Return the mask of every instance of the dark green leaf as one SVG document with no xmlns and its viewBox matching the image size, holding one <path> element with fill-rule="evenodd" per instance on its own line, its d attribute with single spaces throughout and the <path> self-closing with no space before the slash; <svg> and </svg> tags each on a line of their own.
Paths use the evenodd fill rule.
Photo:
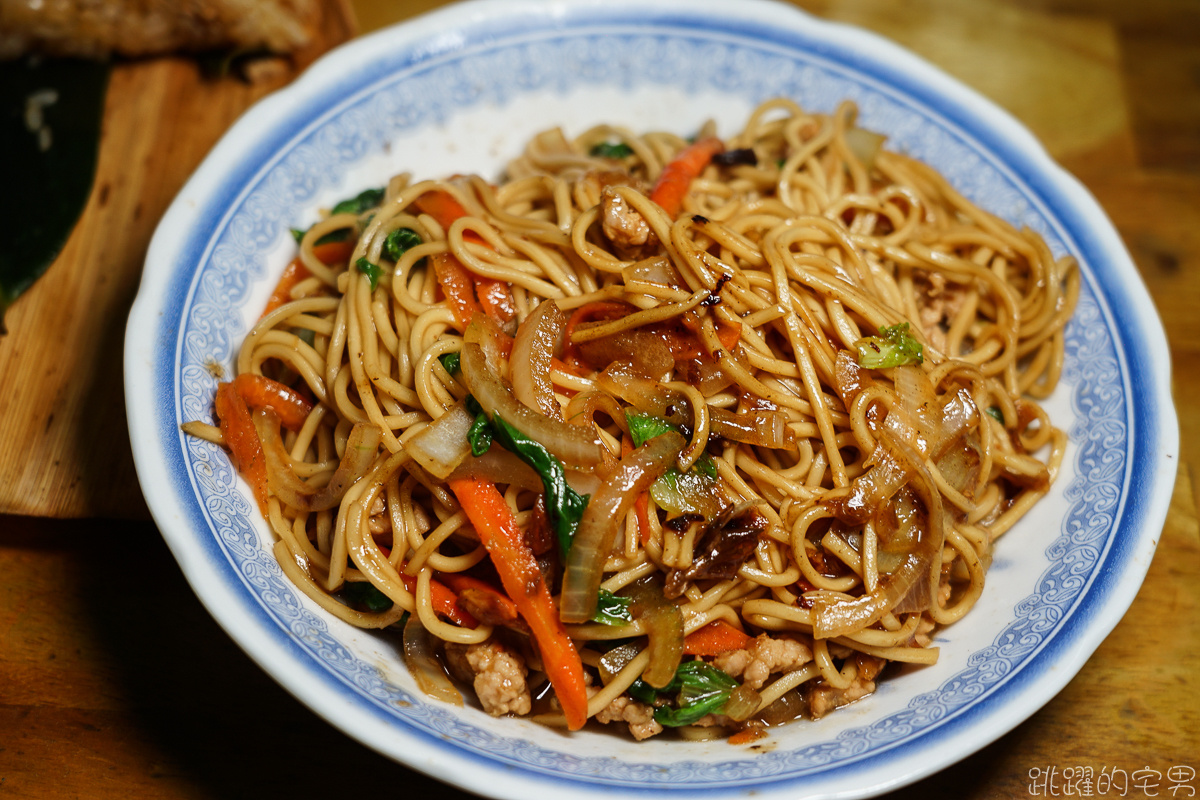
<svg viewBox="0 0 1200 800">
<path fill-rule="evenodd" d="M 383 247 L 383 256 L 394 262 L 398 261 L 407 250 L 422 243 L 421 237 L 412 228 L 401 228 L 391 231 L 385 239 Z"/>
<path fill-rule="evenodd" d="M 9 221 L 0 255 L 0 334 L 4 334 L 3 317 L 5 310 L 44 273 L 61 251 L 87 202 L 95 175 L 109 66 L 103 63 L 63 59 L 31 59 L 0 62 L 0 152 L 4 153 L 2 170 L 5 191 L 0 192 L 0 214 Z"/>
<path fill-rule="evenodd" d="M 648 704 L 654 704 L 661 699 L 672 698 L 673 703 L 655 708 L 654 719 L 667 728 L 692 724 L 708 714 L 719 712 L 739 684 L 736 680 L 721 670 L 701 660 L 693 660 L 681 663 L 674 678 L 666 687 L 656 690 L 638 679 L 630 686 L 628 693 L 635 699 Z"/>
<path fill-rule="evenodd" d="M 1003 414 L 999 407 L 995 406 L 991 406 L 986 409 L 986 412 L 1002 424 L 1005 422 Z"/>
<path fill-rule="evenodd" d="M 600 588 L 598 599 L 597 609 L 591 621 L 613 626 L 620 626 L 629 624 L 633 621 L 630 609 L 632 598 L 619 596 Z"/>
<path fill-rule="evenodd" d="M 593 146 L 590 151 L 590 156 L 619 160 L 627 157 L 633 154 L 633 150 L 628 144 L 621 142 L 602 142 Z"/>
<path fill-rule="evenodd" d="M 345 582 L 340 593 L 343 599 L 352 604 L 365 607 L 368 611 L 376 613 L 389 610 L 394 602 L 371 583 L 365 581 Z"/>
<path fill-rule="evenodd" d="M 383 188 L 365 190 L 356 196 L 341 201 L 334 205 L 331 211 L 332 214 L 349 213 L 360 214 L 379 205 L 383 199 L 386 192 Z"/>
<path fill-rule="evenodd" d="M 633 412 L 626 410 L 626 416 L 634 446 L 639 447 L 646 441 L 669 431 L 676 430 L 676 428 L 664 420 L 651 415 Z"/>
<path fill-rule="evenodd" d="M 493 428 L 486 414 L 479 411 L 467 435 L 473 456 L 480 457 L 490 449 L 493 439 Z"/>
<path fill-rule="evenodd" d="M 461 365 L 461 358 L 459 352 L 451 352 L 441 356 L 439 360 L 448 373 L 453 374 L 460 371 Z"/>
<path fill-rule="evenodd" d="M 527 437 L 499 417 L 494 417 L 493 424 L 496 440 L 536 471 L 541 478 L 545 490 L 547 515 L 551 525 L 557 536 L 561 553 L 565 558 L 588 502 L 590 495 L 579 495 L 567 484 L 563 464 L 539 443 Z"/>
<path fill-rule="evenodd" d="M 879 336 L 864 337 L 856 342 L 855 346 L 858 352 L 858 362 L 861 367 L 872 369 L 888 368 L 911 364 L 920 364 L 923 360 L 923 347 L 909 332 L 909 324 L 907 322 L 881 329 Z"/>
<path fill-rule="evenodd" d="M 383 276 L 384 270 L 380 266 L 373 263 L 364 257 L 358 259 L 355 264 L 355 268 L 369 279 L 371 290 L 374 291 L 377 287 L 379 279 Z"/>
</svg>

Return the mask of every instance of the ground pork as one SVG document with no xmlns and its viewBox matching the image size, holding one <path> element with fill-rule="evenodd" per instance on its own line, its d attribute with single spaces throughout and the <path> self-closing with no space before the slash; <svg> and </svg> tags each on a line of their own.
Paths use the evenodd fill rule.
<svg viewBox="0 0 1200 800">
<path fill-rule="evenodd" d="M 926 339 L 933 348 L 941 352 L 946 352 L 947 342 L 945 329 L 961 307 L 965 297 L 965 289 L 957 284 L 948 284 L 942 273 L 933 272 L 925 274 L 924 291 L 919 297 L 919 322 Z"/>
<path fill-rule="evenodd" d="M 489 641 L 477 644 L 465 645 L 448 642 L 445 647 L 446 662 L 451 674 L 465 682 L 471 682 L 483 709 L 492 716 L 511 714 L 521 715 L 528 714 L 531 708 L 531 695 L 526 677 L 528 670 L 521 655 L 494 641 Z"/>
<path fill-rule="evenodd" d="M 714 665 L 734 678 L 741 677 L 744 684 L 756 690 L 761 688 L 771 674 L 791 672 L 812 661 L 812 652 L 808 646 L 796 640 L 784 638 L 775 639 L 763 634 L 756 638 L 749 649 L 730 651 L 717 655 L 714 660 Z"/>
<path fill-rule="evenodd" d="M 619 253 L 629 255 L 641 254 L 643 250 L 651 248 L 657 243 L 646 219 L 623 199 L 620 194 L 610 186 L 606 186 L 601 193 L 601 213 L 602 229 Z"/>
<path fill-rule="evenodd" d="M 653 714 L 654 710 L 651 706 L 633 699 L 625 695 L 621 695 L 614 699 L 607 707 L 596 714 L 595 719 L 601 723 L 620 722 L 627 723 L 631 734 L 639 741 L 646 739 L 663 731 L 662 725 L 655 720 Z"/>
<path fill-rule="evenodd" d="M 874 692 L 876 687 L 875 679 L 886 663 L 883 659 L 859 654 L 855 655 L 857 666 L 857 675 L 846 689 L 837 689 L 826 684 L 819 685 L 810 692 L 810 713 L 813 719 L 819 719 L 835 709 L 853 702 Z"/>
</svg>

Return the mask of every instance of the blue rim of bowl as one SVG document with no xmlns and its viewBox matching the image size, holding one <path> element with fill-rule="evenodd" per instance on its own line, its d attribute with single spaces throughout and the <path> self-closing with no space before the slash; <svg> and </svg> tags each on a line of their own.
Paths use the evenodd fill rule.
<svg viewBox="0 0 1200 800">
<path fill-rule="evenodd" d="M 196 287 L 233 215 L 240 211 L 250 189 L 309 132 L 380 91 L 381 86 L 519 42 L 543 42 L 590 33 L 597 36 L 657 35 L 725 44 L 799 60 L 882 93 L 944 126 L 1013 182 L 1087 268 L 1086 283 L 1118 364 L 1126 440 L 1119 470 L 1111 530 L 1088 575 L 1088 585 L 1078 590 L 1051 632 L 1019 660 L 1015 672 L 992 685 L 983 699 L 966 703 L 920 731 L 829 765 L 767 772 L 750 781 L 745 770 L 725 762 L 720 769 L 737 775 L 667 782 L 636 771 L 624 780 L 563 774 L 561 763 L 538 764 L 456 743 L 457 755 L 479 765 L 516 765 L 560 786 L 650 791 L 674 788 L 718 794 L 753 784 L 782 786 L 819 777 L 823 784 L 849 779 L 864 759 L 894 762 L 949 736 L 974 735 L 982 746 L 1022 720 L 1061 688 L 1117 620 L 1108 613 L 1113 602 L 1127 606 L 1148 565 L 1165 506 L 1162 476 L 1178 446 L 1162 373 L 1129 368 L 1134 364 L 1152 364 L 1163 335 L 1121 244 L 1087 194 L 1051 163 L 1029 135 L 1007 116 L 941 74 L 875 37 L 813 20 L 789 8 L 753 2 L 700 15 L 672 2 L 655 8 L 627 8 L 622 22 L 613 21 L 613 4 L 577 4 L 551 22 L 530 4 L 480 3 L 461 6 L 479 10 L 485 20 L 465 23 L 455 9 L 426 18 L 432 30 L 443 20 L 460 35 L 395 49 L 384 59 L 377 45 L 399 34 L 384 31 L 319 62 L 301 81 L 306 94 L 289 89 L 270 99 L 273 116 L 264 133 L 249 133 L 254 110 L 219 146 L 238 166 L 222 168 L 224 179 L 202 188 L 204 206 L 191 210 L 187 239 L 171 244 L 171 281 L 155 332 L 157 445 L 171 475 L 181 478 L 179 504 L 189 515 L 187 531 L 199 531 L 203 556 L 241 598 L 242 621 L 308 670 L 329 669 L 314 662 L 313 651 L 276 611 L 268 611 L 249 582 L 271 579 L 233 568 L 229 543 L 207 533 L 215 523 L 198 498 L 196 462 L 177 429 L 186 412 L 181 405 L 179 371 L 186 362 L 188 327 L 180 332 L 177 321 L 188 319 Z M 372 689 L 335 674 L 341 699 L 388 724 L 396 722 L 396 714 L 365 695 Z M 1027 702 L 1027 713 L 980 732 L 981 718 L 993 718 L 1011 698 L 1021 698 L 1036 683 L 1037 702 Z M 229 467 L 206 459 L 200 468 L 216 470 L 203 479 L 232 483 Z M 252 525 L 225 518 L 245 546 L 254 547 Z M 409 732 L 442 747 L 441 733 L 416 725 Z M 1046 671 L 1065 662 L 1074 666 L 1062 680 L 1045 682 Z M 740 761 L 763 774 L 763 755 Z M 147 271 L 162 261 L 157 241 Z M 705 765 L 692 765 L 691 774 L 711 775 Z M 454 782 L 458 776 L 446 769 L 436 776 Z M 243 497 L 243 518 L 256 514 Z M 224 625 L 228 610 L 212 609 Z M 456 108 L 434 111 L 451 118 Z M 176 535 L 160 520 L 169 541 Z M 140 425 L 131 408 L 131 430 Z M 219 343 L 231 353 L 234 341 Z M 247 280 L 263 278 L 252 271 Z"/>
</svg>

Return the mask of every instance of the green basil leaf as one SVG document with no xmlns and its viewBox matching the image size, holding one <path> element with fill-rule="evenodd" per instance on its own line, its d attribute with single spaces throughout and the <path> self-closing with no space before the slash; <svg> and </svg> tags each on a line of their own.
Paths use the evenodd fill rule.
<svg viewBox="0 0 1200 800">
<path fill-rule="evenodd" d="M 633 412 L 626 410 L 626 416 L 634 446 L 639 447 L 645 442 L 657 436 L 676 429 L 675 427 L 660 418 L 647 414 Z"/>
<path fill-rule="evenodd" d="M 590 156 L 619 160 L 627 157 L 633 154 L 633 149 L 627 144 L 623 142 L 602 142 L 593 146 L 589 152 Z"/>
<path fill-rule="evenodd" d="M 470 445 L 472 454 L 476 457 L 482 456 L 489 450 L 493 441 L 493 428 L 486 414 L 479 412 L 467 434 L 468 441 Z"/>
<path fill-rule="evenodd" d="M 377 288 L 379 279 L 383 276 L 384 272 L 382 268 L 363 257 L 358 259 L 355 264 L 356 269 L 369 279 L 371 291 L 373 291 Z"/>
<path fill-rule="evenodd" d="M 597 610 L 592 618 L 593 622 L 614 626 L 620 626 L 629 624 L 633 621 L 630 609 L 632 598 L 619 596 L 602 588 L 599 592 Z"/>
<path fill-rule="evenodd" d="M 394 262 L 398 261 L 407 250 L 422 243 L 420 235 L 411 228 L 399 228 L 390 232 L 385 239 L 382 250 L 384 257 Z"/>
<path fill-rule="evenodd" d="M 537 472 L 541 479 L 546 493 L 546 510 L 552 528 L 556 533 L 561 554 L 565 558 L 588 502 L 590 495 L 579 495 L 567 484 L 563 464 L 539 443 L 527 437 L 496 415 L 492 420 L 496 439 L 501 445 L 516 455 Z"/>
<path fill-rule="evenodd" d="M 334 205 L 331 211 L 332 214 L 349 213 L 360 214 L 379 205 L 383 199 L 386 192 L 383 188 L 365 190 L 354 197 L 343 200 Z"/>
<path fill-rule="evenodd" d="M 371 583 L 366 581 L 344 582 L 340 595 L 348 602 L 365 607 L 369 612 L 378 613 L 390 609 L 394 602 Z"/>
</svg>

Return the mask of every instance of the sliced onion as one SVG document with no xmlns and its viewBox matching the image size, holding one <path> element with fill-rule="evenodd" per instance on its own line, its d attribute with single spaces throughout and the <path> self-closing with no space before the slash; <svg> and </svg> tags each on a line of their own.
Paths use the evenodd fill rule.
<svg viewBox="0 0 1200 800">
<path fill-rule="evenodd" d="M 859 128 L 853 127 L 845 131 L 845 142 L 858 161 L 868 170 L 872 168 L 886 138 L 881 134 Z"/>
<path fill-rule="evenodd" d="M 465 408 L 465 401 L 459 401 L 442 415 L 407 440 L 405 446 L 414 459 L 431 474 L 440 479 L 446 479 L 470 454 L 470 446 L 467 435 L 474 422 L 474 416 Z"/>
<path fill-rule="evenodd" d="M 526 436 L 540 443 L 565 464 L 586 469 L 593 468 L 601 462 L 603 446 L 593 430 L 552 419 L 519 402 L 497 372 L 489 355 L 500 351 L 498 337 L 502 334 L 495 322 L 482 314 L 477 314 L 467 329 L 461 355 L 461 368 L 468 387 L 484 411 L 491 416 L 498 414 L 507 422 Z"/>
<path fill-rule="evenodd" d="M 604 563 L 612 549 L 618 530 L 637 497 L 669 469 L 686 444 L 682 436 L 672 430 L 650 440 L 621 459 L 609 480 L 592 496 L 584 513 L 568 556 L 564 575 L 560 617 L 566 623 L 581 624 L 591 619 L 595 612 Z"/>
<path fill-rule="evenodd" d="M 927 576 L 935 556 L 944 545 L 944 515 L 941 497 L 920 455 L 907 443 L 885 428 L 880 431 L 880 443 L 902 469 L 915 479 L 908 482 L 924 504 L 926 525 L 919 524 L 920 514 L 901 514 L 902 536 L 913 543 L 900 566 L 880 579 L 875 591 L 849 601 L 830 601 L 819 597 L 814 603 L 812 611 L 814 637 L 833 638 L 851 633 L 871 625 L 906 598 L 918 581 Z"/>
<path fill-rule="evenodd" d="M 626 592 L 634 599 L 629 609 L 633 618 L 643 623 L 648 639 L 647 651 L 649 655 L 649 662 L 640 678 L 653 688 L 665 688 L 674 678 L 683 656 L 684 640 L 684 627 L 682 613 L 678 605 L 667 600 L 660 585 L 652 579 L 644 579 L 631 585 Z"/>
<path fill-rule="evenodd" d="M 683 280 L 667 256 L 661 255 L 650 257 L 639 261 L 627 267 L 622 270 L 624 284 L 640 281 L 671 287 L 679 287 L 684 286 Z"/>
<path fill-rule="evenodd" d="M 640 653 L 641 649 L 637 642 L 629 642 L 611 649 L 600 658 L 599 671 L 602 683 L 606 685 Z"/>
<path fill-rule="evenodd" d="M 554 300 L 548 299 L 538 305 L 518 329 L 515 337 L 510 360 L 514 396 L 523 404 L 556 420 L 562 420 L 561 406 L 555 397 L 551 380 L 551 358 L 561 343 L 567 321 L 567 317 Z"/>
<path fill-rule="evenodd" d="M 762 698 L 759 692 L 744 684 L 735 688 L 731 693 L 730 697 L 722 707 L 720 713 L 735 721 L 740 722 L 748 719 L 757 712 L 762 702 Z"/>
<path fill-rule="evenodd" d="M 723 408 L 709 407 L 709 420 L 711 434 L 730 440 L 746 444 L 774 449 L 784 449 L 795 445 L 795 437 L 787 426 L 787 416 L 783 411 L 766 409 L 754 409 L 735 413 Z"/>
<path fill-rule="evenodd" d="M 597 378 L 597 384 L 604 390 L 620 398 L 631 405 L 639 411 L 659 417 L 674 425 L 691 425 L 691 416 L 683 413 L 689 406 L 686 395 L 657 382 L 633 373 L 627 364 L 618 363 L 606 368 Z"/>
<path fill-rule="evenodd" d="M 404 628 L 403 635 L 404 658 L 407 666 L 419 688 L 432 698 L 459 706 L 463 705 L 463 696 L 450 680 L 437 657 L 434 638 L 421 624 L 416 614 L 411 614 Z"/>
<path fill-rule="evenodd" d="M 643 329 L 632 329 L 577 344 L 581 356 L 588 364 L 597 369 L 603 369 L 616 361 L 626 365 L 639 376 L 645 378 L 660 378 L 675 366 L 675 361 L 668 346 L 661 336 Z"/>
<path fill-rule="evenodd" d="M 605 392 L 594 390 L 579 393 L 572 397 L 567 407 L 567 420 L 570 424 L 581 425 L 589 427 L 594 423 L 595 413 L 600 412 L 609 417 L 623 432 L 628 433 L 628 424 L 623 408 L 613 396 Z"/>
<path fill-rule="evenodd" d="M 478 478 L 501 484 L 516 485 L 524 489 L 539 492 L 543 490 L 543 483 L 537 473 L 527 464 L 509 451 L 494 445 L 480 457 L 471 456 L 462 461 L 450 475 L 450 479 L 467 478 Z"/>
<path fill-rule="evenodd" d="M 375 460 L 383 434 L 377 425 L 365 422 L 355 424 L 350 432 L 342 459 L 327 484 L 317 490 L 301 481 L 288 466 L 288 458 L 280 436 L 278 418 L 272 410 L 267 408 L 255 413 L 254 418 L 256 429 L 262 442 L 268 468 L 268 482 L 272 491 L 286 504 L 299 510 L 311 512 L 329 509 L 338 505 L 346 491 L 366 474 Z"/>
</svg>

